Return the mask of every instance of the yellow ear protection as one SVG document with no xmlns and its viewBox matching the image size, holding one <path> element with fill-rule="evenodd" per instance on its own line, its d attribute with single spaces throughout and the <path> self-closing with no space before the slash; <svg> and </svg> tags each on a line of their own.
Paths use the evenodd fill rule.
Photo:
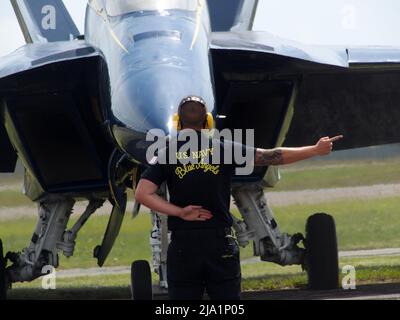
<svg viewBox="0 0 400 320">
<path fill-rule="evenodd" d="M 205 101 L 201 98 L 194 96 L 190 96 L 182 100 L 178 108 L 178 113 L 174 113 L 172 121 L 173 121 L 173 127 L 178 131 L 182 129 L 182 123 L 181 123 L 179 114 L 182 106 L 183 105 L 188 102 L 193 101 L 197 102 L 201 104 L 206 108 L 206 104 Z M 213 128 L 214 126 L 214 120 L 212 114 L 208 112 L 206 115 L 206 117 L 204 125 L 204 129 L 208 129 L 209 130 Z"/>
<path fill-rule="evenodd" d="M 204 129 L 206 129 L 210 130 L 214 128 L 214 120 L 212 114 L 208 112 L 206 118 L 205 125 Z"/>
</svg>

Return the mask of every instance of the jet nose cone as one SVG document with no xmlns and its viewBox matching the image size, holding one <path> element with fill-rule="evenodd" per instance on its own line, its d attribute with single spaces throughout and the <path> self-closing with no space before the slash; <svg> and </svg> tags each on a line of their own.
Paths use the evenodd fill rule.
<svg viewBox="0 0 400 320">
<path fill-rule="evenodd" d="M 202 79 L 191 79 L 192 75 L 184 69 L 178 67 L 166 66 L 156 66 L 154 67 L 145 69 L 138 72 L 132 72 L 114 88 L 112 100 L 112 110 L 115 117 L 125 125 L 137 131 L 145 132 L 155 128 L 164 130 L 168 133 L 170 133 L 172 116 L 176 111 L 181 100 L 189 95 L 195 95 L 202 96 L 206 101 L 211 100 L 210 104 L 213 104 L 213 96 L 208 93 L 209 84 L 204 85 Z"/>
<path fill-rule="evenodd" d="M 214 101 L 212 89 L 210 82 L 203 81 L 203 78 L 196 79 L 192 79 L 193 75 L 185 69 L 174 66 L 155 66 L 147 68 L 128 72 L 120 76 L 120 79 L 112 89 L 112 112 L 117 124 L 113 128 L 114 135 L 121 148 L 131 153 L 137 152 L 127 145 L 137 144 L 139 136 L 144 137 L 151 130 L 158 129 L 164 131 L 165 135 L 170 134 L 173 128 L 172 123 L 173 116 L 177 111 L 180 102 L 184 98 L 190 95 L 196 95 L 201 97 L 208 103 L 210 113 L 214 106 Z M 124 138 L 121 139 L 119 131 L 124 131 Z M 132 134 L 127 134 L 128 129 Z"/>
<path fill-rule="evenodd" d="M 121 148 L 131 154 L 134 158 L 142 160 L 145 153 L 145 149 L 151 144 L 145 141 L 146 135 L 149 131 L 157 130 L 158 135 L 161 131 L 166 135 L 170 134 L 172 129 L 172 118 L 177 109 L 180 102 L 190 90 L 188 87 L 189 79 L 184 78 L 181 73 L 175 70 L 164 70 L 160 68 L 140 71 L 129 75 L 123 79 L 113 88 L 112 103 L 112 112 L 116 122 L 113 128 L 114 137 Z"/>
</svg>

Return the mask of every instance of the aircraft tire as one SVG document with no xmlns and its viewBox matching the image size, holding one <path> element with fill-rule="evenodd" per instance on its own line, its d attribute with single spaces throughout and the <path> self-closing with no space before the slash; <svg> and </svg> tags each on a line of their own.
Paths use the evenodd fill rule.
<svg viewBox="0 0 400 320">
<path fill-rule="evenodd" d="M 132 262 L 131 273 L 131 291 L 133 300 L 152 300 L 153 297 L 152 288 L 151 270 L 148 262 L 144 260 L 140 260 Z"/>
<path fill-rule="evenodd" d="M 6 275 L 5 271 L 6 265 L 6 263 L 3 252 L 3 246 L 1 238 L 0 240 L 0 300 L 6 300 L 7 298 L 7 290 Z"/>
<path fill-rule="evenodd" d="M 305 256 L 305 267 L 308 277 L 308 288 L 312 290 L 324 290 L 337 289 L 339 280 L 338 250 L 335 223 L 333 217 L 324 213 L 318 213 L 309 217 L 306 224 L 306 232 L 305 247 L 306 251 Z"/>
</svg>

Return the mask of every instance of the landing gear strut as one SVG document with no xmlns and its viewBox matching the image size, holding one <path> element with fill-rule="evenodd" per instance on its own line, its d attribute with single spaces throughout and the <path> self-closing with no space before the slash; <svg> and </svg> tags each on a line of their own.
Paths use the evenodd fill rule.
<svg viewBox="0 0 400 320">
<path fill-rule="evenodd" d="M 159 278 L 159 288 L 162 292 L 166 292 L 168 288 L 167 275 L 167 256 L 168 248 L 170 241 L 170 234 L 168 230 L 168 225 L 166 216 L 154 211 L 151 211 L 152 223 L 153 227 L 151 233 L 150 239 L 150 243 L 152 251 L 152 267 L 154 272 L 158 274 Z M 157 192 L 159 196 L 165 199 L 168 199 L 166 184 L 164 183 Z"/>
<path fill-rule="evenodd" d="M 7 253 L 7 261 L 11 263 L 6 270 L 6 279 L 8 283 L 31 281 L 45 274 L 44 267 L 49 266 L 57 268 L 59 259 L 58 252 L 62 251 L 65 256 L 69 257 L 73 255 L 75 246 L 75 242 L 78 232 L 82 227 L 90 216 L 103 204 L 104 200 L 100 199 L 91 199 L 85 211 L 70 230 L 67 230 L 67 225 L 75 203 L 74 199 L 67 197 L 60 198 L 52 201 L 42 201 L 38 203 L 38 221 L 34 233 L 28 246 L 20 252 L 11 252 Z M 4 259 L 1 259 L 1 267 L 5 264 Z M 3 273 L 5 268 L 0 268 L 0 272 Z"/>
<path fill-rule="evenodd" d="M 338 254 L 336 234 L 334 219 L 329 215 L 320 213 L 312 215 L 308 220 L 306 226 L 306 239 L 300 234 L 290 235 L 280 232 L 278 225 L 269 206 L 261 183 L 243 184 L 237 183 L 232 186 L 232 195 L 243 218 L 242 221 L 234 217 L 234 226 L 239 244 L 244 247 L 253 241 L 254 245 L 254 255 L 259 256 L 262 261 L 273 262 L 283 266 L 288 265 L 302 265 L 307 272 L 308 276 L 309 289 L 318 290 L 334 289 L 338 287 Z M 302 240 L 304 244 L 304 248 L 298 245 Z"/>
</svg>

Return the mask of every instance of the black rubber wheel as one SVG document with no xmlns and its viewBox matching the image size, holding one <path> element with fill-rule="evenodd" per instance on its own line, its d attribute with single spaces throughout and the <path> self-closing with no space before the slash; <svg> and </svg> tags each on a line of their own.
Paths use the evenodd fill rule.
<svg viewBox="0 0 400 320">
<path fill-rule="evenodd" d="M 152 286 L 151 271 L 150 266 L 148 262 L 144 260 L 140 260 L 132 262 L 131 273 L 131 284 L 132 300 L 152 300 L 153 296 L 152 291 Z"/>
<path fill-rule="evenodd" d="M 324 213 L 318 213 L 309 217 L 306 226 L 306 235 L 305 246 L 306 250 L 305 261 L 305 266 L 308 276 L 308 288 L 312 290 L 329 290 L 338 288 L 339 278 L 338 252 L 335 222 L 332 216 Z"/>
<path fill-rule="evenodd" d="M 4 256 L 3 251 L 3 245 L 1 239 L 0 241 L 0 300 L 6 300 L 7 296 L 7 290 L 6 275 L 5 271 L 6 265 Z"/>
</svg>

